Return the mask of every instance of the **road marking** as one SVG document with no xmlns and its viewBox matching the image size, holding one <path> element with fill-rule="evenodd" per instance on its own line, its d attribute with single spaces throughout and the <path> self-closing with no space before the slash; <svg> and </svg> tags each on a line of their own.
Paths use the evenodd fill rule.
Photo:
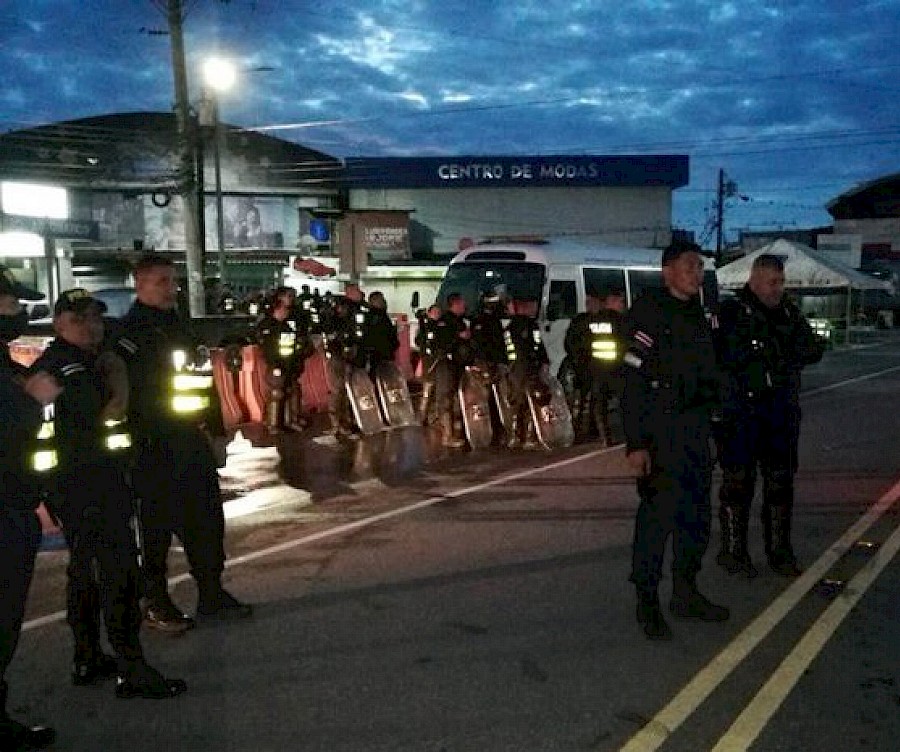
<svg viewBox="0 0 900 752">
<path fill-rule="evenodd" d="M 653 752 L 663 745 L 670 735 L 686 721 L 709 696 L 778 625 L 806 594 L 857 541 L 873 525 L 900 499 L 900 481 L 898 481 L 812 565 L 788 587 L 740 634 L 701 670 L 667 705 L 621 748 L 620 752 Z"/>
<path fill-rule="evenodd" d="M 458 498 L 490 488 L 544 472 L 553 470 L 616 451 L 621 448 L 622 444 L 592 451 L 545 465 L 530 468 L 475 485 L 458 489 L 395 509 L 343 524 L 226 560 L 225 567 L 230 568 L 299 547 L 377 524 L 386 520 L 436 505 L 448 500 Z M 64 611 L 60 611 L 23 623 L 22 631 L 27 631 L 56 622 L 64 620 L 66 615 Z M 168 579 L 169 586 L 186 581 L 192 577 L 188 572 Z"/>
<path fill-rule="evenodd" d="M 712 752 L 741 752 L 748 749 L 799 681 L 803 674 L 866 591 L 894 557 L 900 549 L 900 527 L 898 527 L 883 546 L 879 548 L 819 618 L 775 671 L 763 687 L 714 747 Z"/>
<path fill-rule="evenodd" d="M 855 377 L 824 386 L 809 390 L 806 390 L 801 393 L 801 397 L 813 396 L 856 383 L 865 381 L 900 370 L 900 366 L 895 366 L 883 370 Z"/>
</svg>

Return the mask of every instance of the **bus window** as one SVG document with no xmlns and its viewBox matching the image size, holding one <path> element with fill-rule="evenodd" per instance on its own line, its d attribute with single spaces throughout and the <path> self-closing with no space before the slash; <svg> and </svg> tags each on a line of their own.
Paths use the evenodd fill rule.
<svg viewBox="0 0 900 752">
<path fill-rule="evenodd" d="M 633 304 L 643 293 L 649 289 L 665 289 L 665 285 L 663 279 L 661 270 L 629 270 L 628 273 L 630 289 L 630 295 L 629 306 Z"/>
<path fill-rule="evenodd" d="M 541 301 L 545 275 L 545 265 L 533 263 L 488 262 L 484 261 L 468 262 L 452 264 L 448 267 L 438 295 L 438 304 L 444 308 L 448 294 L 459 293 L 464 297 L 468 314 L 478 313 L 482 296 L 486 294 L 499 294 L 508 299 L 516 299 Z"/>
<path fill-rule="evenodd" d="M 577 298 L 576 285 L 575 281 L 553 280 L 550 285 L 548 306 L 545 317 L 550 321 L 558 319 L 571 319 L 577 314 Z"/>
<path fill-rule="evenodd" d="M 626 290 L 624 269 L 600 268 L 584 268 L 583 272 L 585 292 L 585 296 L 594 296 L 603 299 L 611 292 Z"/>
</svg>

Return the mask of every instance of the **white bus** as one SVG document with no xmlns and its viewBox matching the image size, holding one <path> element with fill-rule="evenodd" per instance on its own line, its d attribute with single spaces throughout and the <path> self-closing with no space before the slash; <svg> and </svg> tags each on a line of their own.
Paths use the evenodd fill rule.
<svg viewBox="0 0 900 752">
<path fill-rule="evenodd" d="M 628 307 L 647 289 L 663 287 L 660 249 L 604 245 L 574 238 L 504 238 L 481 241 L 460 252 L 450 261 L 438 294 L 438 304 L 444 307 L 448 294 L 459 293 L 465 298 L 469 316 L 477 312 L 483 294 L 498 293 L 508 298 L 540 300 L 538 317 L 544 333 L 543 338 L 551 363 L 552 372 L 556 374 L 564 356 L 564 339 L 569 323 L 576 313 L 585 310 L 585 300 L 588 295 L 603 297 L 610 291 L 624 291 Z M 710 258 L 704 280 L 703 299 L 709 311 L 717 304 L 718 294 L 714 265 Z"/>
</svg>

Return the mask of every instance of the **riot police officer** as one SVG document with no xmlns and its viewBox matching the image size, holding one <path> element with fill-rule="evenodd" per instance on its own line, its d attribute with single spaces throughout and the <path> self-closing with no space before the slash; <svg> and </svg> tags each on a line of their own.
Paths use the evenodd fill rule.
<svg viewBox="0 0 900 752">
<path fill-rule="evenodd" d="M 794 303 L 784 296 L 784 265 L 780 257 L 763 253 L 753 261 L 748 282 L 734 298 L 720 304 L 717 344 L 721 366 L 728 378 L 720 438 L 719 461 L 723 471 L 719 514 L 722 531 L 722 548 L 716 560 L 731 573 L 742 572 L 751 577 L 757 573 L 748 551 L 749 514 L 759 467 L 763 480 L 762 514 L 765 551 L 771 569 L 783 576 L 798 576 L 802 570 L 794 553 L 791 538 L 791 526 L 801 413 L 799 402 L 800 376 L 804 366 L 820 361 L 824 347 Z"/>
<path fill-rule="evenodd" d="M 145 616 L 148 626 L 174 634 L 193 627 L 194 621 L 175 606 L 167 591 L 166 562 L 173 532 L 183 543 L 198 590 L 197 614 L 204 618 L 249 616 L 252 608 L 238 601 L 222 587 L 221 579 L 224 568 L 224 516 L 215 455 L 210 435 L 222 432 L 221 419 L 216 420 L 215 410 L 218 406 L 208 352 L 200 346 L 175 309 L 177 288 L 172 260 L 153 254 L 141 258 L 134 270 L 137 299 L 122 321 L 124 334 L 115 342 L 115 349 L 126 362 L 131 389 L 128 416 L 136 448 L 133 485 L 140 502 L 140 516 L 143 533 L 143 576 L 148 607 Z"/>
<path fill-rule="evenodd" d="M 47 421 L 58 461 L 48 505 L 61 523 L 69 552 L 67 575 L 67 620 L 74 636 L 73 684 L 81 687 L 116 675 L 116 695 L 123 698 L 140 697 L 159 699 L 174 697 L 187 689 L 184 681 L 167 679 L 146 663 L 139 637 L 141 618 L 139 603 L 140 590 L 137 554 L 130 524 L 133 511 L 131 492 L 125 480 L 131 445 L 125 412 L 127 405 L 127 381 L 103 375 L 116 371 L 124 376 L 125 366 L 111 351 L 98 358 L 104 335 L 102 314 L 107 307 L 81 288 L 61 292 L 54 309 L 54 328 L 57 335 L 34 364 L 31 371 L 50 373 L 64 388 L 54 404 L 52 419 Z M 101 614 L 115 659 L 105 654 L 100 645 Z"/>
<path fill-rule="evenodd" d="M 437 358 L 434 368 L 434 384 L 436 411 L 441 432 L 441 443 L 448 448 L 462 448 L 466 442 L 458 435 L 456 426 L 457 402 L 456 397 L 463 371 L 472 362 L 471 331 L 468 321 L 465 317 L 466 309 L 465 299 L 459 293 L 451 293 L 446 299 L 446 308 L 441 317 L 441 325 L 437 328 L 438 340 L 435 346 Z"/>
<path fill-rule="evenodd" d="M 375 383 L 379 364 L 386 362 L 394 362 L 396 352 L 400 345 L 396 326 L 391 319 L 387 310 L 387 304 L 384 294 L 379 291 L 373 291 L 368 298 L 368 314 L 366 322 L 366 327 L 364 347 L 368 362 L 368 370 L 371 378 Z"/>
<path fill-rule="evenodd" d="M 606 445 L 611 445 L 613 440 L 609 417 L 610 406 L 620 393 L 620 366 L 623 353 L 622 342 L 622 315 L 625 305 L 624 292 L 616 290 L 604 294 L 602 298 L 590 294 L 586 300 L 586 311 L 578 314 L 572 319 L 565 337 L 565 350 L 575 369 L 577 387 L 579 394 L 577 415 L 575 421 L 578 431 L 582 436 L 591 437 L 597 429 Z"/>
<path fill-rule="evenodd" d="M 627 460 L 636 476 L 640 502 L 635 521 L 631 580 L 637 589 L 637 619 L 649 639 L 669 639 L 672 633 L 661 612 L 658 591 L 667 538 L 673 536 L 673 592 L 669 610 L 677 616 L 719 622 L 729 617 L 729 609 L 712 603 L 699 592 L 696 580 L 709 539 L 711 515 L 710 493 L 712 470 L 710 445 L 713 418 L 720 407 L 721 378 L 717 368 L 711 330 L 699 299 L 704 266 L 697 245 L 676 241 L 662 253 L 662 271 L 666 290 L 647 290 L 633 305 L 627 317 L 627 351 L 623 359 L 625 378 L 622 405 Z"/>
<path fill-rule="evenodd" d="M 45 372 L 35 373 L 26 378 L 22 367 L 11 360 L 8 345 L 27 330 L 28 316 L 18 299 L 39 300 L 43 296 L 17 282 L 5 267 L 0 266 L 0 448 L 0 567 L 4 585 L 0 590 L 0 749 L 21 752 L 46 748 L 54 742 L 56 735 L 52 728 L 27 726 L 11 718 L 7 711 L 8 686 L 5 678 L 19 639 L 28 591 L 41 538 L 41 525 L 35 510 L 42 498 L 33 478 L 33 468 L 29 463 L 32 450 L 31 440 L 37 435 L 41 426 L 42 412 L 58 398 L 61 389 L 55 378 Z"/>
<path fill-rule="evenodd" d="M 368 312 L 368 305 L 364 302 L 362 291 L 357 283 L 347 283 L 343 296 L 324 296 L 331 303 L 322 321 L 323 339 L 330 383 L 328 405 L 332 434 L 338 437 L 354 437 L 355 422 L 352 417 L 346 385 L 352 369 L 365 367 L 366 361 L 365 347 Z"/>
<path fill-rule="evenodd" d="M 419 401 L 418 412 L 419 419 L 424 426 L 432 425 L 437 419 L 435 408 L 435 374 L 437 366 L 444 356 L 439 347 L 445 338 L 441 337 L 441 331 L 447 327 L 447 322 L 442 319 L 442 312 L 439 305 L 431 305 L 424 312 L 417 311 L 418 325 L 415 341 L 421 360 L 422 393 Z"/>
<path fill-rule="evenodd" d="M 509 363 L 510 404 L 512 421 L 508 443 L 510 447 L 534 448 L 537 444 L 534 435 L 535 427 L 529 416 L 528 391 L 540 391 L 543 387 L 540 373 L 549 367 L 549 359 L 541 335 L 537 319 L 538 302 L 534 300 L 514 299 L 509 304 L 510 319 L 504 333 L 506 350 Z"/>
<path fill-rule="evenodd" d="M 493 390 L 493 398 L 490 402 L 491 408 L 492 433 L 497 443 L 503 443 L 506 418 L 501 414 L 508 410 L 508 404 L 498 404 L 508 400 L 508 384 L 508 363 L 505 343 L 503 317 L 505 312 L 503 298 L 499 292 L 495 290 L 482 295 L 480 308 L 471 321 L 473 356 L 480 367 L 486 369 L 490 382 L 501 387 Z"/>
<path fill-rule="evenodd" d="M 302 394 L 300 380 L 309 348 L 309 333 L 305 318 L 297 318 L 296 313 L 296 295 L 293 288 L 282 286 L 273 290 L 272 303 L 256 327 L 255 334 L 269 371 L 268 376 L 270 391 L 268 398 L 266 422 L 270 431 L 277 432 L 286 427 L 298 431 L 305 427 L 302 415 Z"/>
</svg>

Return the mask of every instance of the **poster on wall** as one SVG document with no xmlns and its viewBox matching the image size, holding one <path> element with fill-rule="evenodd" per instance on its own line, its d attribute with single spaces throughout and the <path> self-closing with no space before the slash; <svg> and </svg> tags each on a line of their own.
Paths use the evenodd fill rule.
<svg viewBox="0 0 900 752">
<path fill-rule="evenodd" d="M 170 195 L 166 204 L 161 206 L 163 201 L 158 197 L 162 194 L 157 194 L 145 198 L 144 211 L 145 247 L 161 251 L 172 250 L 184 250 L 186 242 L 185 238 L 183 216 L 183 203 L 181 197 L 177 195 Z"/>
<path fill-rule="evenodd" d="M 252 197 L 229 197 L 223 198 L 224 214 L 224 234 L 226 247 L 240 249 L 280 249 L 284 247 L 283 202 L 282 198 Z"/>
</svg>

